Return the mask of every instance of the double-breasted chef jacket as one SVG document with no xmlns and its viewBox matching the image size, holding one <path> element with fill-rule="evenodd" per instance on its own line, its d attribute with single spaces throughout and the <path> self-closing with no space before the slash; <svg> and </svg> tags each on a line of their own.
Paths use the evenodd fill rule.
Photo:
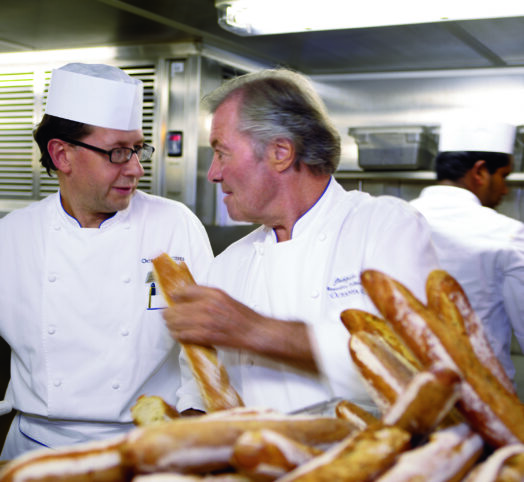
<svg viewBox="0 0 524 482">
<path fill-rule="evenodd" d="M 411 202 L 426 218 L 430 225 L 435 246 L 442 267 L 458 280 L 465 291 L 474 310 L 482 322 L 488 339 L 496 355 L 503 365 L 508 375 L 513 379 L 515 371 L 510 352 L 511 347 L 512 329 L 522 349 L 524 349 L 524 223 L 482 206 L 480 200 L 469 190 L 453 186 L 441 186 L 437 185 L 423 189 L 419 198 Z"/>
<path fill-rule="evenodd" d="M 358 191 L 346 191 L 333 177 L 321 198 L 295 223 L 290 241 L 278 242 L 272 229 L 261 226 L 229 247 L 215 258 L 209 271 L 208 284 L 222 288 L 234 298 L 263 314 L 285 320 L 301 320 L 307 323 L 321 375 L 317 376 L 282 363 L 242 351 L 222 349 L 219 353 L 235 386 L 248 406 L 270 407 L 287 413 L 337 397 L 346 398 L 370 410 L 375 408 L 350 358 L 348 347 L 349 335 L 340 318 L 341 311 L 351 307 L 378 313 L 360 283 L 360 273 L 367 268 L 381 270 L 408 286 L 419 298 L 425 301 L 425 281 L 430 271 L 439 267 L 430 239 L 430 230 L 422 216 L 406 202 L 394 197 L 374 197 Z M 179 391 L 179 410 L 203 407 L 193 380 L 187 379 Z"/>
<path fill-rule="evenodd" d="M 160 309 L 164 304 L 152 278 L 152 258 L 163 252 L 187 263 L 197 281 L 202 280 L 212 258 L 212 252 L 204 227 L 193 213 L 183 204 L 137 191 L 127 208 L 102 223 L 98 229 L 84 228 L 62 208 L 59 193 L 9 214 L 0 220 L 0 243 L 3 260 L 0 272 L 0 334 L 12 348 L 11 378 L 5 398 L 22 414 L 14 420 L 4 451 L 9 450 L 9 438 L 14 446 L 19 442 L 27 448 L 29 441 L 50 447 L 112 436 L 127 431 L 132 426 L 130 408 L 141 394 L 162 396 L 168 403 L 176 403 L 176 391 L 180 383 L 179 348 L 168 332 Z M 7 453 L 9 458 L 17 453 Z"/>
</svg>

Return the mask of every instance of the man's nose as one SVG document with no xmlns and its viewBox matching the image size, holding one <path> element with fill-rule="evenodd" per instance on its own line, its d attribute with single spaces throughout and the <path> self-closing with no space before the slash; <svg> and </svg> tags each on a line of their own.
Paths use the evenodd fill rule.
<svg viewBox="0 0 524 482">
<path fill-rule="evenodd" d="M 222 181 L 221 170 L 219 166 L 219 163 L 215 160 L 215 156 L 214 156 L 211 164 L 208 171 L 207 176 L 208 181 L 214 183 L 218 183 Z"/>
<path fill-rule="evenodd" d="M 133 154 L 128 162 L 124 164 L 124 168 L 123 170 L 125 175 L 140 178 L 144 175 L 144 169 L 140 161 L 137 153 L 133 153 Z"/>
</svg>

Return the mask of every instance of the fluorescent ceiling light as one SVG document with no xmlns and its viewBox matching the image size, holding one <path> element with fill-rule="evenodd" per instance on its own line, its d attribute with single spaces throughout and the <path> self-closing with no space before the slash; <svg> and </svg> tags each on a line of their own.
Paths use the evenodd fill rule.
<svg viewBox="0 0 524 482">
<path fill-rule="evenodd" d="M 399 0 L 395 1 L 381 0 L 366 0 L 362 1 L 348 0 L 215 0 L 215 5 L 218 11 L 218 22 L 224 28 L 241 36 L 324 30 L 341 29 L 447 21 L 524 16 L 524 0 L 498 0 L 482 2 L 465 0 L 438 0 L 429 2 L 421 0 Z"/>
</svg>

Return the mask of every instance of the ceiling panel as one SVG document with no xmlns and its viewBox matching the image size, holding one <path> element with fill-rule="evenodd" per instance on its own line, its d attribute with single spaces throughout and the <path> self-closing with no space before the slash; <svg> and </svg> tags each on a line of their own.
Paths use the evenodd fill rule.
<svg viewBox="0 0 524 482">
<path fill-rule="evenodd" d="M 213 0 L 2 0 L 0 4 L 0 52 L 10 52 L 110 45 L 137 45 L 149 43 L 165 43 L 190 40 L 200 40 L 272 65 L 285 65 L 310 74 L 317 74 L 491 67 L 524 65 L 524 17 L 504 19 L 303 33 L 255 37 L 239 37 L 218 27 Z"/>
</svg>

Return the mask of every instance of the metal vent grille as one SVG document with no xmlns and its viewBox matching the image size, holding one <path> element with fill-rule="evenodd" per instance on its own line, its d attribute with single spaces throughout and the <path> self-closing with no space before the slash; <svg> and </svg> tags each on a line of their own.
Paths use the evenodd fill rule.
<svg viewBox="0 0 524 482">
<path fill-rule="evenodd" d="M 35 78 L 39 76 L 32 71 L 13 73 L 0 73 L 0 199 L 36 200 L 45 197 L 58 189 L 58 181 L 56 175 L 50 178 L 39 162 L 40 153 L 32 137 L 33 122 L 38 122 L 41 115 L 35 116 L 36 112 L 40 113 L 35 94 L 39 89 L 35 87 Z M 154 65 L 130 67 L 123 68 L 128 74 L 144 81 L 143 127 L 145 142 L 152 144 L 154 134 L 155 90 L 156 74 Z M 153 161 L 145 161 L 143 165 L 145 173 L 139 183 L 139 188 L 147 192 L 153 193 Z M 47 95 L 51 71 L 44 71 L 44 106 Z"/>
<path fill-rule="evenodd" d="M 34 72 L 22 72 L 18 73 L 0 73 L 0 198 L 25 199 L 33 197 L 33 169 L 32 165 L 33 151 L 33 140 L 32 136 L 34 101 Z"/>
</svg>

